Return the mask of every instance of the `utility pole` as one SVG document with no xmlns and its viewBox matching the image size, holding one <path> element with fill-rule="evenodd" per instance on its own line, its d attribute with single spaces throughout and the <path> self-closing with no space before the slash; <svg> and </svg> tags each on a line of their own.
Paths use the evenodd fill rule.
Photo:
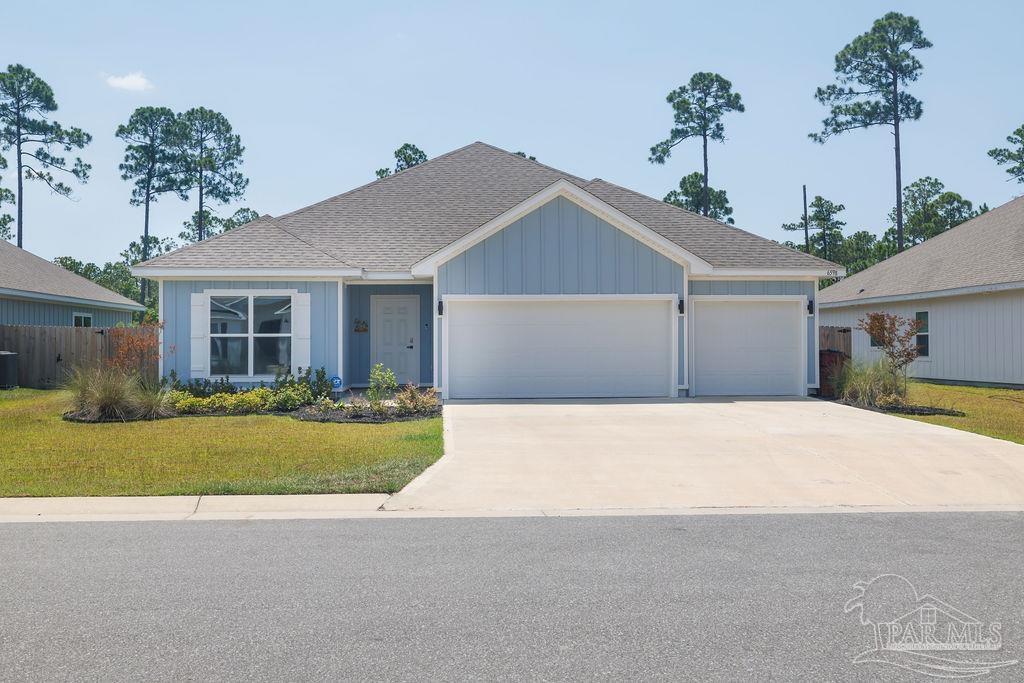
<svg viewBox="0 0 1024 683">
<path fill-rule="evenodd" d="M 809 226 L 807 200 L 806 183 L 803 186 L 803 218 L 805 238 L 805 245 L 806 251 L 809 255 L 811 252 L 809 237 Z"/>
</svg>

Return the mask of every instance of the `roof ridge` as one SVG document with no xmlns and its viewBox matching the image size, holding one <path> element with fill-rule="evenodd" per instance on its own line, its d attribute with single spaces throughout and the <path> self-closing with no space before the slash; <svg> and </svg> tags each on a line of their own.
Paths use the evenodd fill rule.
<svg viewBox="0 0 1024 683">
<path fill-rule="evenodd" d="M 829 265 L 839 265 L 813 255 L 786 246 L 776 241 L 730 224 L 717 220 L 650 196 L 637 191 L 600 178 L 595 178 L 584 186 L 584 190 L 597 183 L 605 183 L 625 192 L 660 203 L 675 210 L 703 221 L 707 221 L 741 234 L 755 238 L 777 247 L 800 254 L 805 257 L 811 258 Z"/>
<path fill-rule="evenodd" d="M 383 178 L 378 178 L 349 190 L 326 198 L 311 204 L 281 215 L 276 218 L 280 219 L 284 219 L 334 200 L 342 198 L 360 191 L 371 186 L 386 182 L 415 169 L 419 169 L 432 163 L 450 156 L 462 151 L 476 144 L 484 144 L 474 142 L 442 154 L 438 156 L 402 170 L 393 173 Z"/>
<path fill-rule="evenodd" d="M 528 162 L 554 172 L 560 175 L 566 176 L 585 183 L 589 182 L 585 178 L 575 175 L 528 157 L 520 155 L 482 141 L 477 141 L 471 144 L 478 144 L 513 157 L 519 160 Z"/>
</svg>

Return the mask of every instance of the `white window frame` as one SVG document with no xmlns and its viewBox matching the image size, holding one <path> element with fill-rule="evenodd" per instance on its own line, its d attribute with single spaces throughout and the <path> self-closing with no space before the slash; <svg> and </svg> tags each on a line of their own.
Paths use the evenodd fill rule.
<svg viewBox="0 0 1024 683">
<path fill-rule="evenodd" d="M 272 381 L 276 379 L 274 375 L 263 374 L 259 375 L 254 374 L 254 339 L 261 338 L 287 337 L 292 340 L 289 356 L 289 372 L 293 366 L 294 342 L 294 325 L 290 333 L 262 334 L 254 332 L 252 323 L 254 316 L 254 299 L 258 297 L 288 297 L 291 301 L 290 306 L 294 306 L 294 296 L 297 290 L 277 290 L 258 289 L 254 290 L 206 290 L 207 300 L 206 320 L 207 330 L 207 351 L 206 378 L 228 378 L 234 381 L 249 382 Z M 214 333 L 209 330 L 211 303 L 213 297 L 247 297 L 248 309 L 248 333 Z M 248 338 L 247 358 L 248 362 L 247 374 L 243 375 L 212 374 L 212 342 L 213 338 Z"/>
<path fill-rule="evenodd" d="M 90 328 L 94 327 L 94 317 L 92 313 L 81 312 L 79 311 L 74 311 L 72 317 L 72 327 Z M 75 319 L 81 317 L 83 320 L 83 325 L 75 325 Z M 89 323 L 88 326 L 84 324 L 84 319 L 88 319 Z"/>
<path fill-rule="evenodd" d="M 917 315 L 923 313 L 927 315 L 928 319 L 928 332 L 915 334 L 915 347 L 917 344 L 917 337 L 922 335 L 928 337 L 929 352 L 927 356 L 918 356 L 914 361 L 927 362 L 931 362 L 931 345 L 930 332 L 931 322 L 930 309 L 924 309 L 922 310 L 914 310 L 913 316 L 913 320 L 917 321 Z"/>
</svg>

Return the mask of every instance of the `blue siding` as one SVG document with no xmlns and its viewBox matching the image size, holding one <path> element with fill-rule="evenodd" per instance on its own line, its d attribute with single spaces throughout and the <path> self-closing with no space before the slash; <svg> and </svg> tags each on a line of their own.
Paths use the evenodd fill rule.
<svg viewBox="0 0 1024 683">
<path fill-rule="evenodd" d="M 804 281 L 774 280 L 691 280 L 689 283 L 690 295 L 734 295 L 738 296 L 749 295 L 803 295 L 812 301 L 818 292 L 816 282 Z M 818 360 L 815 350 L 817 338 L 817 322 L 814 316 L 807 316 L 807 346 L 808 352 L 807 363 L 808 383 L 814 385 L 818 365 Z"/>
<path fill-rule="evenodd" d="M 322 281 L 164 281 L 163 321 L 165 325 L 163 357 L 165 375 L 173 369 L 183 381 L 190 377 L 190 309 L 192 293 L 200 293 L 207 289 L 294 289 L 301 293 L 309 293 L 311 301 L 310 317 L 311 321 L 310 361 L 313 369 L 324 367 L 329 375 L 340 374 L 337 359 L 338 330 L 337 311 L 337 283 Z"/>
<path fill-rule="evenodd" d="M 370 296 L 385 294 L 418 294 L 420 298 L 420 383 L 433 384 L 433 357 L 432 334 L 433 322 L 432 285 L 345 285 L 345 346 L 346 366 L 343 380 L 345 384 L 359 386 L 368 384 L 371 362 L 370 332 L 360 333 L 353 332 L 356 319 L 368 322 L 372 329 Z"/>
<path fill-rule="evenodd" d="M 567 199 L 556 198 L 439 267 L 438 280 L 440 294 L 640 294 L 659 293 L 684 295 L 682 267 Z"/>
<path fill-rule="evenodd" d="M 130 325 L 132 321 L 132 312 L 66 304 L 5 298 L 0 298 L 0 324 L 11 325 L 72 326 L 74 313 L 78 312 L 92 314 L 94 327 L 111 327 L 119 325 Z"/>
</svg>

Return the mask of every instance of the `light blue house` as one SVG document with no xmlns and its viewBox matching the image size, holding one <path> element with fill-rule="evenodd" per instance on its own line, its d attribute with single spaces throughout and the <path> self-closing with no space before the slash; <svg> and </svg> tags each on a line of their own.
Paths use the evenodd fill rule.
<svg viewBox="0 0 1024 683">
<path fill-rule="evenodd" d="M 146 310 L 140 304 L 0 239 L 0 325 L 23 325 L 97 327 L 108 327 L 131 323 L 133 313 Z"/>
<path fill-rule="evenodd" d="M 392 176 L 276 218 L 265 216 L 242 227 L 140 264 L 133 272 L 159 282 L 163 333 L 162 373 L 186 378 L 227 377 L 242 384 L 272 379 L 279 371 L 321 366 L 348 386 L 365 386 L 372 365 L 379 362 L 394 370 L 400 381 L 436 387 L 445 398 L 625 397 L 696 395 L 802 395 L 817 385 L 817 280 L 841 273 L 839 266 L 601 180 L 587 180 L 476 142 Z"/>
</svg>

